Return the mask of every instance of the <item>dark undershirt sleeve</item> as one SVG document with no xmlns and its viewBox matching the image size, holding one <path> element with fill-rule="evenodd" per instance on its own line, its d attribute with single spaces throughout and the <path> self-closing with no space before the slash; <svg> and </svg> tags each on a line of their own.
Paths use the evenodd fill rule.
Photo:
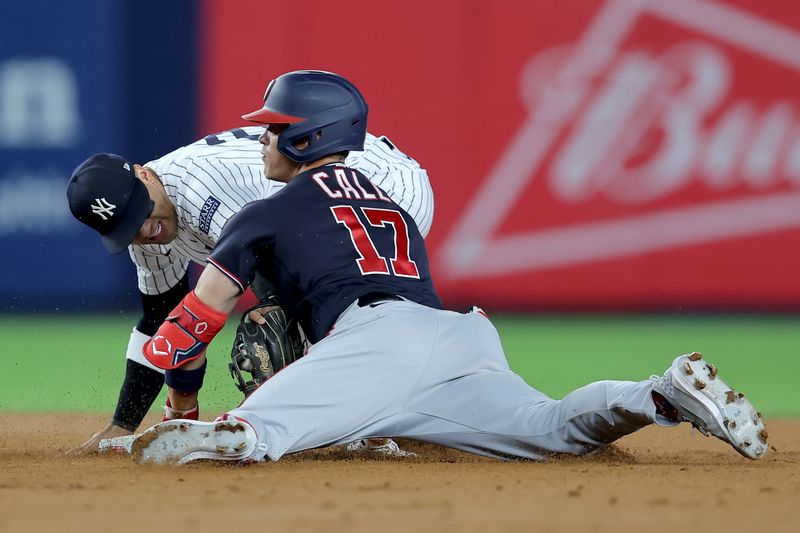
<svg viewBox="0 0 800 533">
<path fill-rule="evenodd" d="M 126 359 L 126 374 L 120 392 L 112 423 L 133 432 L 137 429 L 163 387 L 164 381 L 164 375 L 157 371 L 130 359 Z M 188 273 L 182 278 L 175 287 L 160 295 L 149 295 L 141 294 L 143 314 L 135 329 L 148 336 L 154 335 L 169 313 L 184 297 L 189 292 Z"/>
<path fill-rule="evenodd" d="M 156 295 L 148 295 L 141 293 L 141 298 L 143 314 L 137 326 L 137 330 L 149 336 L 153 336 L 169 314 L 181 301 L 189 292 L 188 271 L 179 282 L 165 293 Z"/>
</svg>

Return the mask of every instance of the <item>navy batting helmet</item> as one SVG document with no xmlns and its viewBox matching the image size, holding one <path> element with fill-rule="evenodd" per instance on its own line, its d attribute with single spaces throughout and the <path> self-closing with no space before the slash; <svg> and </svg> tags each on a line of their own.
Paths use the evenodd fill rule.
<svg viewBox="0 0 800 533">
<path fill-rule="evenodd" d="M 368 107 L 363 97 L 356 87 L 346 79 L 334 73 L 310 70 L 302 70 L 286 73 L 271 81 L 266 89 L 263 108 L 242 116 L 246 120 L 266 124 L 290 124 L 280 135 L 277 149 L 286 157 L 298 163 L 308 163 L 334 153 L 353 150 L 358 151 L 363 150 L 367 124 Z M 294 145 L 302 141 L 308 141 L 308 146 L 300 151 Z"/>
</svg>

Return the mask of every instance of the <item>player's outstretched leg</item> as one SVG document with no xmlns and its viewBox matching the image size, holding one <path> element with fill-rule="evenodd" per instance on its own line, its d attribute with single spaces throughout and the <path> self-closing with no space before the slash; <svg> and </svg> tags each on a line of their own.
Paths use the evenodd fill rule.
<svg viewBox="0 0 800 533">
<path fill-rule="evenodd" d="M 222 418 L 212 422 L 202 422 L 190 420 L 170 420 L 153 426 L 137 437 L 132 444 L 131 453 L 136 462 L 142 464 L 182 464 L 201 459 L 245 462 L 253 453 L 257 444 L 257 438 L 254 430 L 246 423 L 234 418 Z"/>
<path fill-rule="evenodd" d="M 732 445 L 740 454 L 751 459 L 762 459 L 767 451 L 767 433 L 761 415 L 743 395 L 734 390 L 719 378 L 716 367 L 703 359 L 699 352 L 678 356 L 662 377 L 654 376 L 654 399 L 662 415 L 668 413 L 670 405 L 676 410 L 671 415 L 678 421 L 688 421 L 706 435 L 712 435 Z M 666 399 L 669 405 L 664 405 L 662 399 Z"/>
</svg>

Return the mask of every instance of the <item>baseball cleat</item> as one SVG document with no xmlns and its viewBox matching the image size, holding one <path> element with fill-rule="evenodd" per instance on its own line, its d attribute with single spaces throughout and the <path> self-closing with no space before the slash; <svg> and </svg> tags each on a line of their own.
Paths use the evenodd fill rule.
<svg viewBox="0 0 800 533">
<path fill-rule="evenodd" d="M 137 436 L 132 445 L 131 451 L 134 461 L 140 464 L 172 464 L 179 465 L 202 459 L 230 461 L 245 461 L 255 449 L 257 440 L 254 430 L 247 423 L 234 419 L 228 419 L 211 422 L 203 422 L 188 420 L 170 420 L 156 425 Z"/>
<path fill-rule="evenodd" d="M 393 439 L 385 439 L 385 441 L 377 445 L 370 443 L 368 439 L 360 439 L 347 444 L 346 448 L 348 452 L 364 452 L 382 455 L 389 457 L 396 457 L 400 458 L 407 457 L 416 457 L 419 456 L 415 453 L 403 450 L 399 446 Z"/>
<path fill-rule="evenodd" d="M 662 377 L 656 376 L 651 377 L 655 382 L 654 391 L 660 394 L 675 407 L 681 419 L 689 422 L 702 433 L 707 436 L 712 435 L 728 443 L 742 455 L 751 459 L 762 459 L 767 451 L 767 434 L 761 414 L 744 395 L 735 391 L 718 377 L 718 370 L 714 365 L 703 360 L 700 353 L 694 352 L 676 358 Z"/>
<path fill-rule="evenodd" d="M 128 435 L 110 438 L 101 440 L 98 445 L 98 453 L 105 453 L 130 454 L 133 442 L 140 435 L 136 434 Z"/>
</svg>

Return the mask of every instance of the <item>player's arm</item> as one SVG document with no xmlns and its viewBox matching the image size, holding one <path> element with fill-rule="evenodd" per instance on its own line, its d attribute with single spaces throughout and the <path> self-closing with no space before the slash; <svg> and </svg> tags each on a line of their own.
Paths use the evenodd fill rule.
<svg viewBox="0 0 800 533">
<path fill-rule="evenodd" d="M 209 259 L 209 263 L 204 270 L 198 281 L 197 285 L 194 292 L 200 300 L 215 310 L 226 315 L 232 310 L 242 295 L 242 291 L 238 285 L 234 283 L 230 277 L 222 272 L 217 265 L 213 263 L 213 259 Z"/>
<path fill-rule="evenodd" d="M 101 439 L 131 434 L 137 429 L 163 386 L 164 380 L 163 372 L 149 363 L 142 355 L 143 345 L 158 328 L 169 312 L 188 292 L 188 261 L 175 255 L 169 246 L 129 246 L 129 255 L 137 270 L 137 280 L 141 298 L 142 314 L 140 320 L 132 330 L 126 350 L 126 370 L 112 421 L 104 428 L 96 433 L 80 446 L 70 451 L 78 454 L 96 452 Z"/>
<path fill-rule="evenodd" d="M 142 310 L 141 318 L 131 332 L 126 351 L 126 370 L 113 417 L 107 426 L 93 435 L 80 446 L 72 450 L 73 453 L 90 453 L 96 451 L 101 440 L 131 434 L 138 428 L 163 387 L 164 381 L 164 372 L 147 362 L 142 353 L 143 346 L 157 330 L 170 311 L 189 291 L 188 273 L 185 273 L 176 285 L 162 294 L 150 294 L 140 293 Z"/>
<path fill-rule="evenodd" d="M 167 371 L 178 369 L 186 371 L 198 368 L 204 365 L 206 348 L 224 325 L 228 315 L 242 295 L 242 289 L 212 263 L 205 268 L 199 279 L 195 290 L 186 295 L 173 310 L 151 338 L 144 344 L 143 353 L 146 359 L 157 368 Z"/>
<path fill-rule="evenodd" d="M 178 409 L 184 409 L 197 404 L 197 397 L 203 383 L 206 367 L 205 352 L 208 345 L 223 327 L 228 315 L 242 294 L 242 289 L 210 263 L 202 274 L 194 291 L 190 292 L 173 310 L 152 338 L 144 344 L 143 353 L 147 360 L 157 367 L 165 370 L 166 383 L 170 387 L 169 398 L 172 406 Z"/>
<path fill-rule="evenodd" d="M 252 281 L 260 263 L 255 250 L 274 241 L 274 236 L 270 234 L 268 211 L 264 200 L 247 205 L 227 223 L 215 248 L 211 255 L 194 291 L 190 292 L 170 314 L 150 341 L 144 345 L 143 353 L 147 360 L 159 368 L 166 370 L 166 382 L 170 389 L 170 399 L 182 402 L 197 398 L 197 392 L 201 389 L 205 370 L 205 352 L 208 345 L 224 325 L 228 314 Z"/>
<path fill-rule="evenodd" d="M 189 292 L 188 272 L 177 285 L 163 294 L 151 295 L 141 294 L 143 313 L 139 322 L 132 332 L 127 349 L 126 375 L 121 389 L 112 423 L 133 432 L 140 424 L 157 397 L 164 383 L 164 372 L 148 363 L 141 352 L 145 343 L 154 335 L 169 313 Z"/>
<path fill-rule="evenodd" d="M 142 315 L 131 335 L 126 354 L 126 375 L 123 383 L 112 423 L 130 431 L 135 431 L 152 405 L 164 384 L 164 372 L 147 361 L 142 352 L 143 346 L 157 330 L 169 313 L 189 292 L 188 269 L 188 260 L 178 256 L 170 245 L 129 246 L 129 253 L 137 271 L 137 283 L 141 295 Z"/>
</svg>

